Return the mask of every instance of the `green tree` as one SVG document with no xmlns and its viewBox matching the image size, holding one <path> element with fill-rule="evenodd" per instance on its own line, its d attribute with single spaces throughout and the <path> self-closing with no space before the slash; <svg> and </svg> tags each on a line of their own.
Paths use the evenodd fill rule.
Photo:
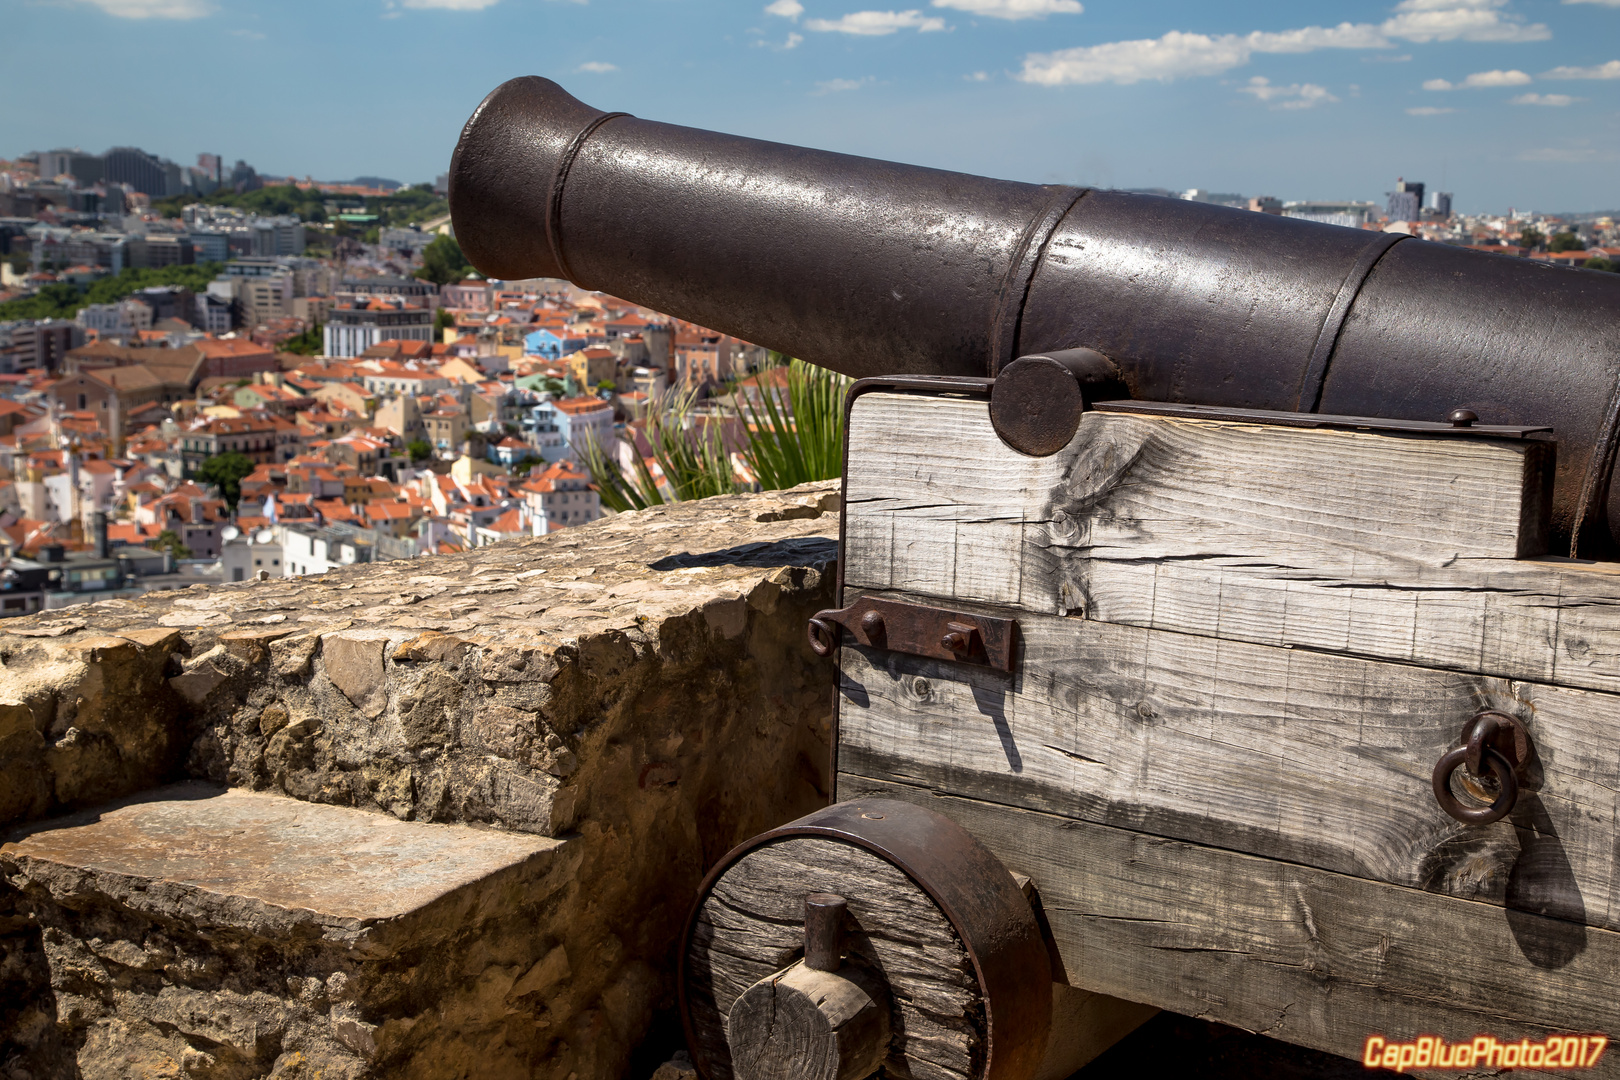
<svg viewBox="0 0 1620 1080">
<path fill-rule="evenodd" d="M 416 462 L 430 458 L 433 453 L 433 446 L 424 439 L 416 439 L 406 443 L 406 449 L 412 461 Z"/>
<path fill-rule="evenodd" d="M 1594 257 L 1586 260 L 1582 265 L 1584 269 L 1614 272 L 1620 271 L 1620 264 L 1603 257 Z"/>
<path fill-rule="evenodd" d="M 306 356 L 314 356 L 321 355 L 325 349 L 321 324 L 316 323 L 301 333 L 281 343 L 279 347 L 281 351 Z"/>
<path fill-rule="evenodd" d="M 222 495 L 230 506 L 235 507 L 240 497 L 240 481 L 255 470 L 255 463 L 245 455 L 236 451 L 227 451 L 209 458 L 196 470 L 195 477 L 203 482 L 216 485 L 220 488 Z"/>
<path fill-rule="evenodd" d="M 85 289 L 66 283 L 46 286 L 33 295 L 0 304 L 0 321 L 16 319 L 71 318 L 86 305 L 112 303 L 123 299 L 140 289 L 152 286 L 179 285 L 195 293 L 204 291 L 223 268 L 217 262 L 156 268 L 133 268 L 94 281 Z"/>
<path fill-rule="evenodd" d="M 475 271 L 467 263 L 458 243 L 451 236 L 439 236 L 427 245 L 423 252 L 423 267 L 416 272 L 416 276 L 440 285 L 459 281 Z"/>
<path fill-rule="evenodd" d="M 1539 250 L 1545 240 L 1545 236 L 1535 228 L 1526 227 L 1521 232 L 1518 239 L 1518 245 L 1532 251 Z"/>
<path fill-rule="evenodd" d="M 453 328 L 455 323 L 455 318 L 447 309 L 441 308 L 436 312 L 435 323 L 435 331 L 441 332 L 447 329 Z"/>
<path fill-rule="evenodd" d="M 300 189 L 293 185 L 275 185 L 240 194 L 229 190 L 222 190 L 205 197 L 179 196 L 153 201 L 153 210 L 164 217 L 178 217 L 185 206 L 197 204 L 227 206 L 267 216 L 284 215 L 296 215 L 305 221 L 324 222 L 326 218 L 325 203 L 328 198 L 316 189 Z"/>
<path fill-rule="evenodd" d="M 151 545 L 154 550 L 162 552 L 167 551 L 176 559 L 189 559 L 193 557 L 193 553 L 182 541 L 178 534 L 172 530 L 165 529 L 160 532 Z"/>
<path fill-rule="evenodd" d="M 1548 250 L 1554 253 L 1585 250 L 1584 244 L 1573 231 L 1563 231 L 1553 235 L 1548 243 Z"/>
</svg>

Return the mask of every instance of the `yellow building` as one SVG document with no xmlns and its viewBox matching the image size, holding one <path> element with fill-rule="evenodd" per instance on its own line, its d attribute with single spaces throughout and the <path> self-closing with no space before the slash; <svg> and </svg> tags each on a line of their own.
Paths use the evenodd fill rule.
<svg viewBox="0 0 1620 1080">
<path fill-rule="evenodd" d="M 575 381 L 584 387 L 594 388 L 603 382 L 610 382 L 615 379 L 617 371 L 617 357 L 611 350 L 601 347 L 589 347 L 570 354 L 565 360 Z"/>
</svg>

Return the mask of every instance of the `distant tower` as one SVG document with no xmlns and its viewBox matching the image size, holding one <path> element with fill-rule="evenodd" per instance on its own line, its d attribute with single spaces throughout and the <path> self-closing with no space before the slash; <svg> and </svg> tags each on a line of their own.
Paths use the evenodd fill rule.
<svg viewBox="0 0 1620 1080">
<path fill-rule="evenodd" d="M 114 459 L 121 459 L 124 454 L 124 424 L 121 398 L 115 384 L 111 396 L 108 422 L 110 429 L 110 457 Z"/>
<path fill-rule="evenodd" d="M 1431 198 L 1431 209 L 1436 217 L 1442 219 L 1449 219 L 1452 215 L 1452 193 L 1436 191 Z"/>
<path fill-rule="evenodd" d="M 1414 221 L 1419 219 L 1423 203 L 1425 185 L 1421 182 L 1407 182 L 1402 178 L 1398 178 L 1396 190 L 1387 194 L 1387 215 L 1390 221 Z"/>
</svg>

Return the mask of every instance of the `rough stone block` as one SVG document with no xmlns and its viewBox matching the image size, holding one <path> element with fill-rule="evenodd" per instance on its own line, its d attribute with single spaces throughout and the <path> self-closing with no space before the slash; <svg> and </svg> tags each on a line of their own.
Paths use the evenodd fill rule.
<svg viewBox="0 0 1620 1080">
<path fill-rule="evenodd" d="M 384 815 L 190 783 L 166 789 L 93 813 L 58 819 L 0 847 L 0 872 L 18 893 L 9 916 L 41 924 L 60 1041 L 99 1077 L 201 1076 L 429 1076 L 412 1063 L 425 1046 L 435 1062 L 464 1062 L 462 1075 L 527 1076 L 528 1058 L 547 1042 L 545 1006 L 524 1010 L 567 974 L 567 956 L 543 933 L 544 913 L 570 881 L 578 860 L 566 841 L 469 827 L 405 823 Z"/>
<path fill-rule="evenodd" d="M 0 734 L 0 804 L 0 826 L 101 801 L 184 774 L 219 785 L 385 814 L 402 822 L 471 825 L 537 838 L 566 837 L 578 869 L 532 926 L 545 951 L 459 970 L 455 1014 L 474 1029 L 498 1021 L 528 1057 L 525 1076 L 618 1077 L 657 1013 L 673 1009 L 675 942 L 704 871 L 736 842 L 826 804 L 834 677 L 832 661 L 813 655 L 804 636 L 808 615 L 831 604 L 836 576 L 837 484 L 660 507 L 455 555 L 361 565 L 313 578 L 244 583 L 102 602 L 0 623 Z M 119 1026 L 148 1024 L 132 997 L 114 999 L 89 1027 L 66 1014 L 30 1045 L 72 1046 L 62 1075 L 111 1068 Z M 48 938 L 72 906 L 53 901 L 40 923 L 0 924 L 0 979 L 15 968 L 17 993 L 39 995 L 62 956 Z M 462 1076 L 465 1063 L 423 1044 L 412 1059 L 421 1076 Z M 360 1060 L 370 1034 L 367 1015 L 340 1017 L 341 1041 Z M 174 1058 L 197 1076 L 263 1076 L 258 1064 L 211 1065 Z"/>
<path fill-rule="evenodd" d="M 0 633 L 0 826 L 98 802 L 177 778 L 188 746 L 182 697 L 168 680 L 186 646 L 178 631 L 137 627 L 124 634 L 95 633 L 78 619 L 66 636 L 31 636 L 27 632 L 53 628 L 17 627 L 22 632 Z"/>
</svg>

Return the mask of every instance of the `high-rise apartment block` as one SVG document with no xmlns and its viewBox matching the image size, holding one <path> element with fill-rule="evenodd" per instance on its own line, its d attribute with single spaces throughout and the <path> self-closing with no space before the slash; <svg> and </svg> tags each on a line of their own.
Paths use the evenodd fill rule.
<svg viewBox="0 0 1620 1080">
<path fill-rule="evenodd" d="M 1420 218 L 1424 199 L 1425 184 L 1421 182 L 1409 182 L 1399 178 L 1394 192 L 1387 193 L 1387 216 L 1390 221 L 1415 221 Z"/>
</svg>

